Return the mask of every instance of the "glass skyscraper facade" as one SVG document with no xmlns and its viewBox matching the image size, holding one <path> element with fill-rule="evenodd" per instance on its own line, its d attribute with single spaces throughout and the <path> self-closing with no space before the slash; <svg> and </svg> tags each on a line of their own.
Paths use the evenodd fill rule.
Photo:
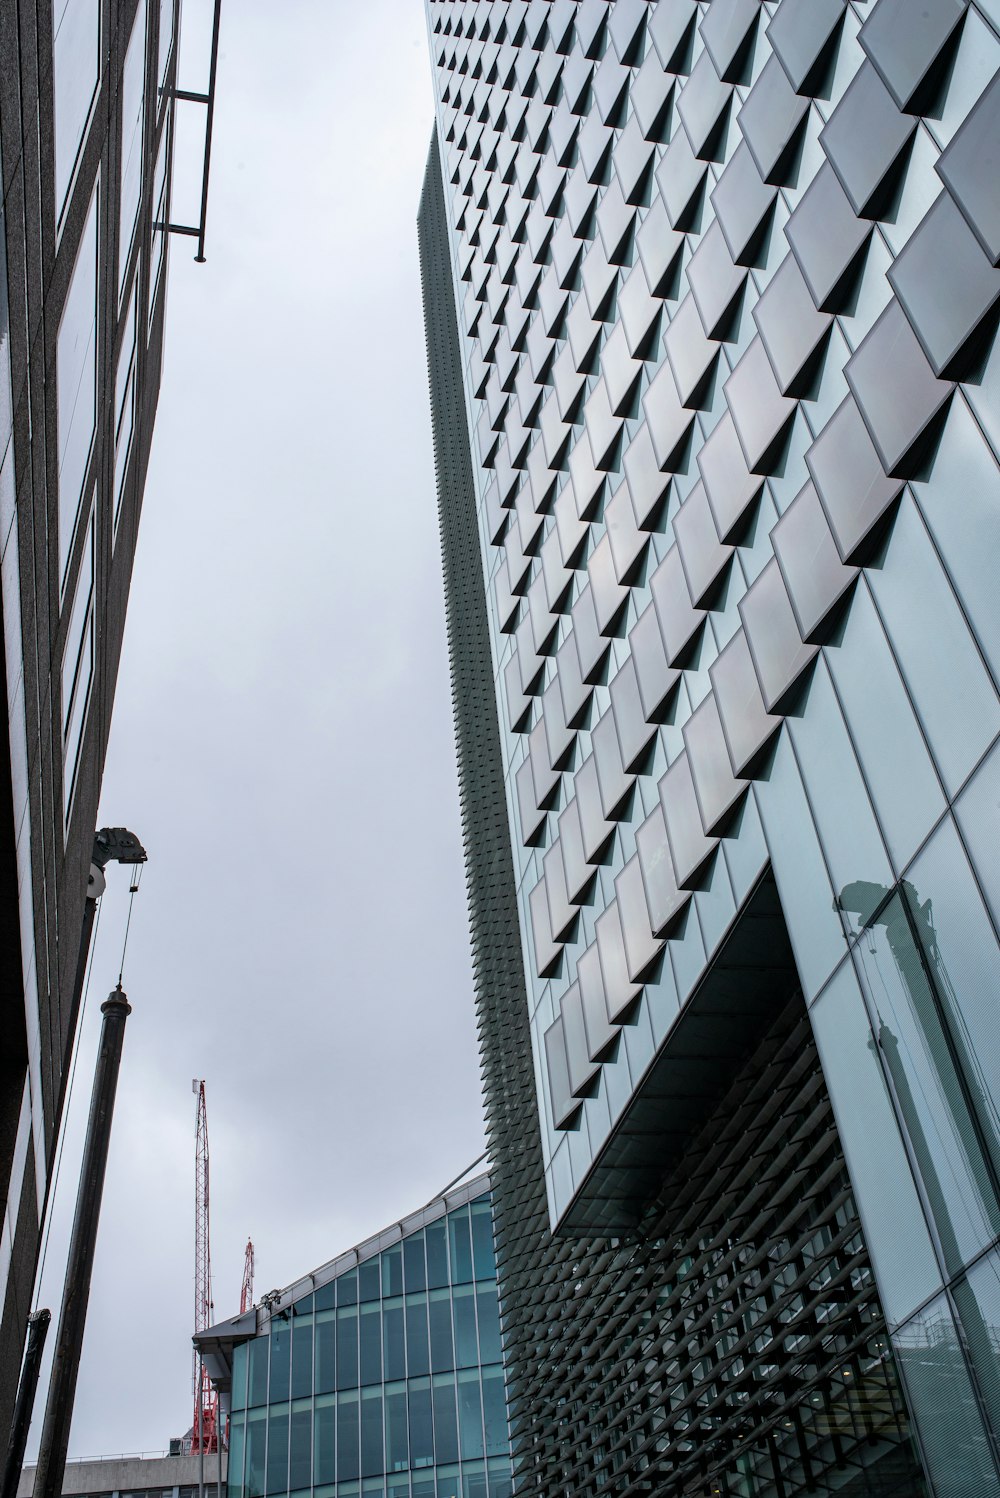
<svg viewBox="0 0 1000 1498">
<path fill-rule="evenodd" d="M 311 1494 L 316 1498 L 507 1498 L 512 1488 L 488 1177 L 479 1176 L 268 1301 L 254 1313 L 253 1335 L 232 1346 L 228 1498 L 270 1498 L 274 1495 Z"/>
<path fill-rule="evenodd" d="M 180 0 L 46 0 L 39 5 L 0 4 L 0 554 L 6 715 L 0 776 L 0 988 L 3 994 L 0 1093 L 0 1432 L 6 1432 L 13 1405 L 77 1018 L 88 881 L 142 497 L 160 386 L 163 351 Z"/>
<path fill-rule="evenodd" d="M 427 0 L 437 117 L 419 219 L 451 652 L 516 1482 L 533 1493 L 935 1493 L 941 1498 L 1000 1493 L 1000 1051 L 997 1034 L 1000 807 L 1000 632 L 994 578 L 1000 547 L 1000 188 L 1000 11 L 993 0 L 708 0 Z"/>
</svg>

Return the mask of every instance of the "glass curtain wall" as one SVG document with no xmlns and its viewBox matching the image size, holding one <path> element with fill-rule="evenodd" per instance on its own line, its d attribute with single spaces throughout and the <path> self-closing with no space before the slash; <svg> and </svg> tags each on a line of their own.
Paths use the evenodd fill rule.
<svg viewBox="0 0 1000 1498">
<path fill-rule="evenodd" d="M 940 1498 L 1000 1494 L 997 1399 L 1000 1382 L 1000 1055 L 997 1044 L 1000 649 L 994 574 L 1000 535 L 1000 251 L 994 158 L 1000 97 L 1000 13 L 995 0 L 745 3 L 741 0 L 427 2 L 440 168 L 479 540 L 521 933 L 549 1221 L 591 1234 L 635 1224 L 663 1150 L 707 1105 L 735 1031 L 771 982 L 733 946 L 756 932 L 761 880 L 772 876 L 929 1478 Z M 703 1074 L 686 1070 L 696 1032 Z M 497 1170 L 498 1222 L 508 1208 Z"/>
<path fill-rule="evenodd" d="M 235 1349 L 228 1486 L 229 1498 L 266 1498 L 313 1493 L 319 1498 L 507 1498 L 512 1491 L 490 1199 L 488 1193 L 430 1223 L 330 1280 L 271 1317 L 268 1332 Z"/>
</svg>

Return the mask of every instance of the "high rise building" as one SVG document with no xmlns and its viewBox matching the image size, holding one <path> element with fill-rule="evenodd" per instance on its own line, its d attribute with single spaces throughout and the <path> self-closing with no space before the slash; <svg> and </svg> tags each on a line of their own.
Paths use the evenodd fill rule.
<svg viewBox="0 0 1000 1498">
<path fill-rule="evenodd" d="M 0 1435 L 6 1442 L 76 1021 L 77 977 L 97 813 L 142 495 L 160 382 L 163 340 L 179 0 L 53 0 L 52 4 L 0 4 L 0 284 L 0 562 L 7 725 L 0 791 L 0 917 L 3 927 L 3 1040 L 0 1049 L 0 1191 L 4 1204 L 0 1257 Z"/>
<path fill-rule="evenodd" d="M 480 1175 L 452 1187 L 424 1207 L 283 1290 L 265 1297 L 260 1306 L 195 1337 L 230 1418 L 228 1498 L 261 1498 L 289 1494 L 322 1498 L 510 1498 L 510 1461 L 488 1176 Z"/>
<path fill-rule="evenodd" d="M 1000 1493 L 1000 1065 L 996 1029 L 1000 743 L 1000 627 L 993 580 L 1000 547 L 1000 187 L 1000 12 L 994 0 L 707 0 L 426 0 L 437 115 L 418 222 L 516 1492 L 544 1494 L 936 1494 L 941 1498 Z"/>
</svg>

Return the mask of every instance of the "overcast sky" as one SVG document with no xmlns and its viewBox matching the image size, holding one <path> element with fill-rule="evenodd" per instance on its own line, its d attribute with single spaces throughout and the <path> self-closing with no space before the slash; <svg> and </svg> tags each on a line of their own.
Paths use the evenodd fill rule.
<svg viewBox="0 0 1000 1498">
<path fill-rule="evenodd" d="M 288 1282 L 429 1199 L 483 1150 L 415 226 L 433 110 L 421 0 L 224 0 L 206 266 L 192 265 L 190 241 L 172 242 L 166 362 L 131 595 L 100 820 L 134 829 L 150 856 L 135 908 L 123 982 L 134 1008 L 128 1027 L 71 1449 L 72 1456 L 161 1448 L 190 1426 L 195 1102 L 190 1079 L 206 1078 L 212 1178 L 212 1253 L 216 1319 L 237 1311 L 246 1236 L 257 1245 L 257 1295 Z M 57 1308 L 101 1003 L 116 981 L 128 900 L 128 873 L 112 867 L 98 937 L 73 1114 L 41 1303 Z M 188 47 L 204 0 L 185 0 Z"/>
</svg>

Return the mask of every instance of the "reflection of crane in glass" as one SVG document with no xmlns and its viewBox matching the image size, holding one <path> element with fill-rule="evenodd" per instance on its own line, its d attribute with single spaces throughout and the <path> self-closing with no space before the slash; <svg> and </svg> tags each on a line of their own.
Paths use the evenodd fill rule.
<svg viewBox="0 0 1000 1498">
<path fill-rule="evenodd" d="M 932 983 L 939 997 L 949 1034 L 954 1044 L 961 1072 L 972 1094 L 974 1106 L 987 1136 L 987 1143 L 991 1156 L 996 1152 L 1000 1134 L 1000 1115 L 967 1025 L 963 1011 L 942 956 L 933 919 L 932 903 L 929 898 L 921 904 L 915 886 L 904 880 L 902 886 L 910 916 L 916 926 L 921 947 L 931 971 Z"/>
<path fill-rule="evenodd" d="M 872 934 L 871 955 L 875 955 L 872 927 L 882 926 L 901 981 L 906 989 L 943 1105 L 953 1113 L 955 1132 L 968 1164 L 967 1181 L 979 1183 L 984 1198 L 980 1203 L 994 1229 L 1000 1216 L 994 1170 L 1000 1130 L 1000 1120 L 940 950 L 930 898 L 921 903 L 917 889 L 907 880 L 895 892 L 869 881 L 856 881 L 844 887 L 837 901 L 838 907 L 859 917 L 861 929 Z M 945 1265 L 954 1274 L 965 1262 L 922 1116 L 912 1092 L 911 1074 L 897 1038 L 883 1020 L 876 1003 L 877 1034 L 868 1041 L 871 1050 L 882 1054 L 904 1129 L 908 1135 L 936 1228 Z M 975 1295 L 964 1296 L 963 1323 L 975 1366 L 998 1344 L 1000 1331 L 986 1322 Z"/>
<path fill-rule="evenodd" d="M 905 988 L 940 1107 L 949 1111 L 949 1092 L 955 1093 L 954 1065 L 928 983 L 918 958 L 913 938 L 900 895 L 880 904 L 889 891 L 862 880 L 842 891 L 841 904 L 861 917 L 868 951 L 878 970 L 878 953 L 873 927 L 883 927 L 901 981 Z M 963 1261 L 939 1166 L 947 1159 L 947 1146 L 938 1128 L 939 1149 L 927 1131 L 934 1128 L 934 1105 L 928 1100 L 923 1110 L 913 1088 L 922 1089 L 915 1058 L 908 1058 L 906 1045 L 885 1020 L 871 977 L 866 974 L 867 986 L 873 1003 L 875 1032 L 868 1040 L 868 1048 L 883 1061 L 900 1118 L 910 1142 L 946 1263 L 956 1270 Z M 975 1164 L 965 1148 L 965 1173 L 975 1175 Z M 884 997 L 893 1011 L 892 995 L 883 978 Z M 962 1141 L 969 1132 L 960 1128 L 950 1131 Z M 863 950 L 858 946 L 863 968 L 867 968 Z M 896 1016 L 897 1029 L 905 1028 Z"/>
<path fill-rule="evenodd" d="M 931 900 L 920 901 L 919 893 L 910 881 L 902 880 L 896 900 L 888 898 L 895 892 L 873 882 L 860 880 L 844 886 L 837 902 L 839 909 L 857 915 L 863 927 L 883 926 L 891 953 L 927 1035 L 942 1026 L 960 1076 L 970 1096 L 973 1110 L 986 1137 L 986 1145 L 991 1162 L 1000 1155 L 1000 1116 L 940 950 Z M 936 1012 L 927 1014 L 929 999 Z"/>
</svg>

